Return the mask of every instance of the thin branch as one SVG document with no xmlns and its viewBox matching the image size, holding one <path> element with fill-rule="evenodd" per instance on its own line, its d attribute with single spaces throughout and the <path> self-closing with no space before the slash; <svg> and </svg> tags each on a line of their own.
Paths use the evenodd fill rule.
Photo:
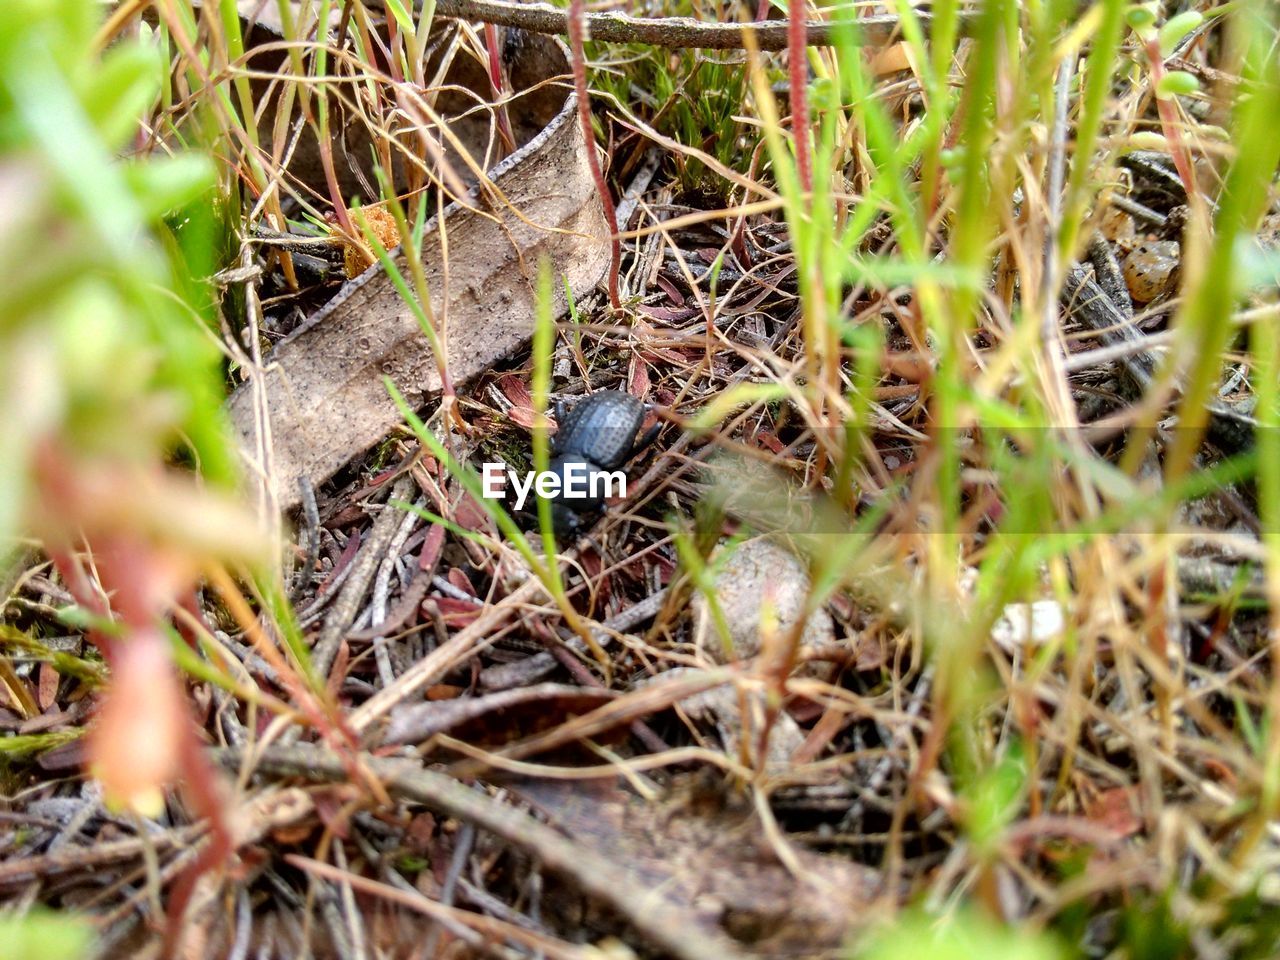
<svg viewBox="0 0 1280 960">
<path fill-rule="evenodd" d="M 743 33 L 753 31 L 759 50 L 779 51 L 787 48 L 789 24 L 783 21 L 752 24 L 704 23 L 691 18 L 638 18 L 610 12 L 598 12 L 585 15 L 588 36 L 591 40 L 624 43 L 644 43 L 660 47 L 716 49 L 743 49 Z M 500 0 L 436 0 L 435 13 L 439 15 L 517 28 L 540 34 L 567 34 L 569 18 L 566 12 L 544 3 L 517 3 Z M 862 42 L 871 46 L 883 46 L 893 41 L 899 33 L 899 17 L 887 15 L 843 21 L 854 25 Z M 812 21 L 805 24 L 808 46 L 831 46 L 835 30 L 841 25 L 826 21 Z M 962 34 L 967 32 L 971 17 L 962 14 L 959 25 Z M 931 23 L 930 15 L 918 12 L 917 16 L 927 31 Z"/>
</svg>

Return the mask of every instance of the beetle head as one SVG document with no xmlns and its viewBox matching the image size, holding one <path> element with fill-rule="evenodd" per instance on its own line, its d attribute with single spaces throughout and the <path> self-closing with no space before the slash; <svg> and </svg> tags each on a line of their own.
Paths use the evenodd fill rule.
<svg viewBox="0 0 1280 960">
<path fill-rule="evenodd" d="M 587 518 L 582 514 L 574 510 L 563 502 L 555 501 L 551 505 L 552 524 L 557 536 L 576 536 L 579 531 L 585 529 L 586 525 L 584 522 Z"/>
</svg>

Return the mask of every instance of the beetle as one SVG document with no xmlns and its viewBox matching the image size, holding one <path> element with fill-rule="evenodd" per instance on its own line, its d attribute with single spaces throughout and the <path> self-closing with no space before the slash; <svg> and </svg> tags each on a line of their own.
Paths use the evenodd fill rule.
<svg viewBox="0 0 1280 960">
<path fill-rule="evenodd" d="M 555 408 L 558 429 L 552 440 L 549 471 L 560 478 L 560 493 L 551 498 L 553 526 L 559 534 L 572 534 L 604 509 L 604 495 L 595 481 L 603 474 L 616 471 L 655 439 L 661 424 L 656 424 L 642 436 L 637 435 L 650 408 L 637 398 L 620 391 L 600 391 L 582 398 L 566 410 L 564 401 L 557 401 Z M 570 466 L 580 480 L 584 471 L 588 479 L 587 488 L 596 494 L 583 497 L 567 497 L 563 495 Z"/>
</svg>

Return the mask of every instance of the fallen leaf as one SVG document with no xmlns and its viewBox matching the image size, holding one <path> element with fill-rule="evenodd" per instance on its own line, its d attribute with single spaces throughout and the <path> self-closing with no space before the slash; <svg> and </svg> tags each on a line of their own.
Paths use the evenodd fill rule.
<svg viewBox="0 0 1280 960">
<path fill-rule="evenodd" d="M 438 616 L 447 627 L 460 628 L 464 627 L 475 621 L 483 611 L 482 606 L 450 597 L 434 597 L 426 600 L 422 606 L 423 612 L 428 616 Z"/>
<path fill-rule="evenodd" d="M 649 390 L 650 382 L 647 365 L 643 362 L 639 356 L 633 353 L 629 363 L 628 390 L 632 396 L 643 399 Z"/>
<path fill-rule="evenodd" d="M 47 711 L 55 704 L 57 692 L 61 677 L 55 668 L 50 663 L 40 663 L 38 686 L 38 702 L 42 711 Z"/>
<path fill-rule="evenodd" d="M 1136 791 L 1129 787 L 1115 787 L 1103 791 L 1085 802 L 1085 811 L 1089 819 L 1105 826 L 1122 838 L 1139 833 L 1144 823 L 1138 813 L 1138 804 Z"/>
<path fill-rule="evenodd" d="M 445 527 L 437 522 L 429 530 L 423 544 L 418 560 L 419 571 L 428 572 L 435 568 L 439 560 L 444 541 Z"/>
<path fill-rule="evenodd" d="M 498 388 L 514 407 L 524 407 L 532 409 L 533 403 L 531 393 L 528 386 L 523 379 L 514 374 L 507 374 L 498 379 Z"/>
<path fill-rule="evenodd" d="M 456 567 L 451 567 L 448 572 L 446 578 L 451 585 L 473 597 L 476 596 L 475 592 L 470 580 L 462 570 Z"/>
<path fill-rule="evenodd" d="M 464 492 L 453 509 L 453 521 L 466 530 L 477 532 L 486 532 L 492 530 L 492 521 L 489 515 L 469 493 Z"/>
<path fill-rule="evenodd" d="M 654 319 L 672 322 L 680 322 L 698 316 L 700 311 L 694 308 L 672 308 L 647 305 L 642 305 L 638 308 L 639 312 Z M 651 353 L 657 353 L 651 349 Z"/>
<path fill-rule="evenodd" d="M 532 430 L 537 420 L 536 412 L 530 407 L 513 407 L 507 411 L 510 420 L 525 429 Z"/>
<path fill-rule="evenodd" d="M 681 307 L 685 305 L 685 298 L 676 286 L 668 278 L 661 274 L 658 274 L 655 279 L 657 284 L 667 295 L 675 305 Z"/>
<path fill-rule="evenodd" d="M 447 371 L 453 386 L 461 386 L 526 345 L 532 335 L 536 301 L 536 269 L 527 268 L 545 258 L 566 282 L 553 285 L 552 314 L 563 316 L 570 294 L 581 301 L 594 287 L 609 265 L 609 233 L 587 159 L 589 150 L 576 114 L 576 97 L 563 85 L 546 81 L 569 72 L 566 48 L 556 39 L 527 34 L 507 66 L 515 93 L 509 106 L 522 147 L 489 171 L 484 189 L 477 187 L 443 211 L 449 241 L 447 270 L 438 217 L 426 222 L 420 254 L 434 317 L 449 317 Z M 442 390 L 441 366 L 416 317 L 384 270 L 377 265 L 345 284 L 334 298 L 277 345 L 257 372 L 229 398 L 228 409 L 247 457 L 255 457 L 265 408 L 272 440 L 274 473 L 266 479 L 284 510 L 297 504 L 299 476 L 318 487 L 343 465 L 384 438 L 403 420 L 384 383 L 394 381 L 411 407 L 419 407 Z M 436 106 L 446 118 L 474 110 L 463 91 L 469 83 L 486 98 L 491 91 L 485 69 L 460 56 Z M 489 129 L 482 123 L 482 135 L 472 141 L 471 155 L 483 157 Z M 410 274 L 403 251 L 391 255 L 402 275 Z M 293 176 L 322 187 L 323 174 L 314 182 L 291 166 Z M 453 171 L 466 171 L 451 145 Z M 348 156 L 369 156 L 357 148 Z"/>
</svg>

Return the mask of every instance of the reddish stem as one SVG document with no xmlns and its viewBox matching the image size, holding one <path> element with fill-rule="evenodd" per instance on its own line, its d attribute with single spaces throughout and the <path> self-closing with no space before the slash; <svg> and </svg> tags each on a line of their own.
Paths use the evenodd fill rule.
<svg viewBox="0 0 1280 960">
<path fill-rule="evenodd" d="M 800 0 L 791 0 L 788 12 L 789 97 L 796 156 L 796 167 L 802 189 L 808 193 L 812 188 L 812 177 L 809 152 L 809 140 L 810 124 L 807 97 L 807 62 L 806 57 L 807 35 L 807 24 L 804 18 L 805 6 Z"/>
<path fill-rule="evenodd" d="M 484 28 L 485 44 L 487 48 L 488 66 L 493 97 L 497 104 L 497 124 L 499 133 L 509 151 L 514 152 L 516 148 L 514 136 L 506 104 L 502 102 L 506 94 L 507 88 L 499 58 L 497 28 L 493 23 L 485 23 Z"/>
<path fill-rule="evenodd" d="M 1165 74 L 1164 65 L 1158 38 L 1153 37 L 1145 44 L 1150 65 L 1152 84 L 1156 91 L 1156 102 L 1163 132 L 1170 145 L 1170 150 L 1176 169 L 1183 184 L 1189 203 L 1195 205 L 1199 194 L 1189 150 L 1178 126 L 1178 118 L 1173 99 L 1159 96 L 1159 86 Z"/>
<path fill-rule="evenodd" d="M 67 550 L 46 546 L 46 550 L 51 561 L 61 577 L 67 589 L 78 605 L 98 617 L 105 618 L 110 614 L 97 591 L 93 588 L 76 558 Z M 114 662 L 114 646 L 112 638 L 94 629 L 88 629 L 86 635 L 92 644 L 102 653 L 109 666 Z"/>
<path fill-rule="evenodd" d="M 608 281 L 608 289 L 611 306 L 616 312 L 621 310 L 619 283 L 621 248 L 615 205 L 599 163 L 591 119 L 584 47 L 584 0 L 571 0 L 569 11 L 568 26 L 572 57 L 572 66 L 579 118 L 587 146 L 588 163 L 599 194 L 606 222 L 611 232 L 611 257 Z"/>
<path fill-rule="evenodd" d="M 400 68 L 399 58 L 396 56 L 399 37 L 398 25 L 394 16 L 390 16 L 386 18 L 387 40 L 387 51 L 388 71 L 395 82 L 400 84 L 405 79 Z M 366 34 L 365 38 L 367 42 L 369 38 Z"/>
<path fill-rule="evenodd" d="M 210 828 L 209 842 L 197 858 L 174 882 L 169 899 L 161 956 L 172 957 L 182 928 L 183 914 L 197 882 L 202 875 L 230 859 L 235 848 L 217 786 L 217 776 L 204 752 L 193 720 L 188 712 L 182 719 L 179 764 L 188 797 L 197 815 L 207 820 Z M 107 618 L 112 612 L 92 585 L 74 555 L 63 549 L 48 549 L 50 558 L 76 603 L 96 616 Z M 146 587 L 139 578 L 146 574 L 144 561 L 136 571 L 124 570 L 116 583 L 115 599 L 127 626 L 135 628 L 149 626 L 150 613 Z M 88 636 L 110 664 L 115 660 L 115 639 L 90 629 Z"/>
<path fill-rule="evenodd" d="M 162 957 L 173 957 L 183 926 L 185 912 L 200 876 L 230 861 L 235 853 L 236 845 L 225 818 L 216 775 L 202 747 L 202 743 L 192 722 L 184 724 L 180 747 L 180 763 L 186 783 L 186 791 L 196 814 L 206 819 L 210 825 L 209 841 L 194 862 L 175 879 L 170 893 L 161 953 Z"/>
</svg>

